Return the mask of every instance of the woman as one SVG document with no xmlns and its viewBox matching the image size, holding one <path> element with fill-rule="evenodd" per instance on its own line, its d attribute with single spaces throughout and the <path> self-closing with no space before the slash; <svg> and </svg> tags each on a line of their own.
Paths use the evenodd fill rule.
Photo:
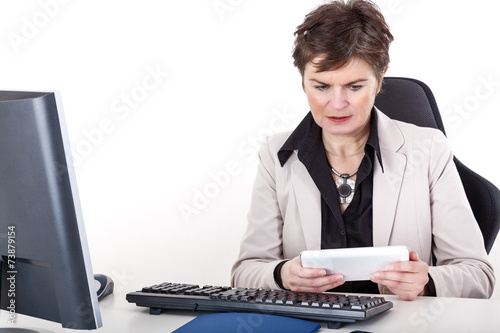
<svg viewBox="0 0 500 333">
<path fill-rule="evenodd" d="M 311 111 L 293 132 L 271 136 L 263 144 L 259 153 L 260 163 L 254 187 L 247 230 L 242 242 L 240 255 L 232 270 L 233 286 L 275 288 L 315 292 L 334 291 L 374 293 L 393 293 L 408 301 L 420 295 L 488 298 L 493 291 L 494 275 L 483 245 L 482 236 L 470 208 L 445 138 L 440 131 L 391 120 L 373 106 L 389 63 L 389 46 L 393 38 L 378 8 L 369 0 L 351 0 L 346 3 L 337 1 L 319 7 L 308 15 L 295 33 L 294 63 L 301 73 L 303 86 Z M 368 281 L 345 282 L 340 274 L 326 275 L 325 269 L 302 268 L 299 253 L 304 250 L 351 247 L 382 246 L 387 245 L 406 245 L 411 251 L 409 261 L 392 264 L 386 271 L 375 272 Z M 432 254 L 436 256 L 436 266 L 431 266 Z"/>
</svg>

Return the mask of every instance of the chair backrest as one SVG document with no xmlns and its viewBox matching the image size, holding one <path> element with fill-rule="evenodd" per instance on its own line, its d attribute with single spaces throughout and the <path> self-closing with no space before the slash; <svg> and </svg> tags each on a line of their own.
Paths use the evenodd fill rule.
<svg viewBox="0 0 500 333">
<path fill-rule="evenodd" d="M 375 105 L 390 118 L 414 124 L 419 126 L 436 128 L 446 134 L 442 120 L 434 97 L 429 87 L 422 82 L 414 79 L 395 77 L 386 77 L 383 82 L 382 91 L 376 98 Z M 486 251 L 489 253 L 497 236 L 500 226 L 500 191 L 495 185 L 471 170 L 454 157 L 454 160 L 461 178 L 467 197 L 477 222 L 483 235 Z"/>
</svg>

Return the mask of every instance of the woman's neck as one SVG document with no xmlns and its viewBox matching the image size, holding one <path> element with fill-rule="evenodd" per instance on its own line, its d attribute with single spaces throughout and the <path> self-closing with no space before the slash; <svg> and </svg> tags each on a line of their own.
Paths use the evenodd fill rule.
<svg viewBox="0 0 500 333">
<path fill-rule="evenodd" d="M 322 136 L 325 149 L 328 155 L 335 157 L 341 157 L 345 158 L 354 156 L 362 154 L 369 135 L 370 130 L 369 125 L 364 127 L 358 134 L 354 135 L 332 135 L 328 133 L 323 132 Z"/>
</svg>

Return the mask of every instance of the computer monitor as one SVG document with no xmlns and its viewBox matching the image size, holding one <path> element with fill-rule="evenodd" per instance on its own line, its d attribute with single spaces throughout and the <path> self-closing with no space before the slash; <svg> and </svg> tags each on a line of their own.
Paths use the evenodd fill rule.
<svg viewBox="0 0 500 333">
<path fill-rule="evenodd" d="M 95 329 L 102 326 L 91 263 L 78 195 L 63 111 L 58 93 L 0 91 L 0 248 L 1 282 L 0 305 L 7 317 L 1 326 L 8 327 L 1 332 L 15 332 L 17 313 L 61 323 L 63 328 L 82 329 Z M 19 332 L 27 330 L 18 328 Z"/>
</svg>

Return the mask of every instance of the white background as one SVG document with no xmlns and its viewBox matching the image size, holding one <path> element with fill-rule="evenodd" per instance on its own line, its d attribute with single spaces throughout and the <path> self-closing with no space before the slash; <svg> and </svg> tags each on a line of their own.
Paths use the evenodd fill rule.
<svg viewBox="0 0 500 333">
<path fill-rule="evenodd" d="M 0 5 L 0 90 L 61 90 L 65 109 L 94 271 L 110 275 L 115 279 L 117 291 L 132 291 L 148 284 L 164 281 L 204 284 L 229 284 L 231 266 L 238 253 L 240 239 L 245 228 L 252 183 L 256 170 L 255 147 L 266 134 L 293 128 L 309 110 L 300 83 L 300 77 L 291 60 L 293 32 L 305 15 L 323 1 L 256 0 L 128 1 L 64 1 L 60 0 L 18 1 L 1 0 Z M 499 1 L 376 0 L 389 23 L 395 39 L 391 49 L 391 64 L 387 75 L 411 77 L 427 82 L 435 94 L 453 150 L 459 160 L 500 187 L 498 163 L 500 91 Z M 490 258 L 500 272 L 500 247 L 497 243 Z"/>
</svg>

